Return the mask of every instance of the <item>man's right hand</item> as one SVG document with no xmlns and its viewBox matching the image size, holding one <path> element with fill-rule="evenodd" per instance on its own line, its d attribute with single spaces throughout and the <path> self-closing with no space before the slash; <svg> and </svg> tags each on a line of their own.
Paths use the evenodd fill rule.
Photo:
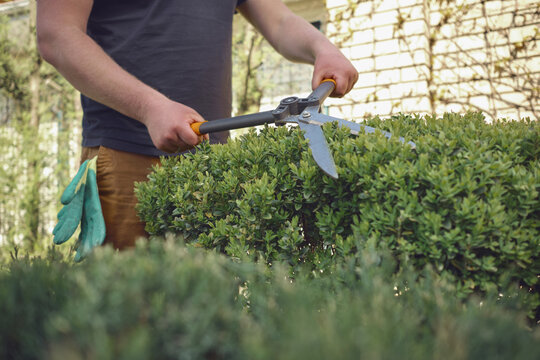
<svg viewBox="0 0 540 360">
<path fill-rule="evenodd" d="M 154 145 L 160 150 L 171 153 L 181 152 L 192 148 L 200 143 L 205 139 L 208 139 L 208 135 L 198 136 L 189 125 L 196 122 L 203 122 L 204 118 L 195 110 L 183 104 L 166 99 L 152 106 L 151 105 L 148 112 L 141 121 L 146 125 Z"/>
</svg>

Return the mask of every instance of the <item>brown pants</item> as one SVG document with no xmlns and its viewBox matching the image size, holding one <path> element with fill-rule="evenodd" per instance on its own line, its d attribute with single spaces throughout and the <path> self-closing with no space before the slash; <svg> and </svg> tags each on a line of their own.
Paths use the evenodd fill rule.
<svg viewBox="0 0 540 360">
<path fill-rule="evenodd" d="M 83 147 L 81 155 L 81 163 L 98 155 L 97 166 L 97 180 L 100 199 L 106 227 L 106 236 L 104 244 L 112 244 L 115 249 L 122 249 L 133 246 L 138 238 L 148 236 L 144 229 L 144 223 L 140 221 L 135 209 L 137 202 L 134 192 L 134 182 L 145 181 L 151 171 L 151 167 L 160 163 L 160 158 L 119 151 L 101 146 L 99 147 Z"/>
</svg>

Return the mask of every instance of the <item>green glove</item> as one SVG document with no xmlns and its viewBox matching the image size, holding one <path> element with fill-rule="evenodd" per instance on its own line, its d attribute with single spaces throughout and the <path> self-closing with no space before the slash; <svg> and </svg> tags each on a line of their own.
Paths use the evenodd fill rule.
<svg viewBox="0 0 540 360">
<path fill-rule="evenodd" d="M 53 231 L 54 239 L 54 244 L 61 244 L 70 239 L 80 223 L 81 229 L 78 240 L 75 245 L 77 252 L 75 257 L 75 261 L 79 261 L 89 254 L 94 247 L 102 244 L 105 237 L 105 224 L 102 212 L 97 185 L 96 172 L 96 168 L 97 156 L 92 159 L 85 161 L 81 166 L 79 170 L 62 195 L 61 201 L 64 206 L 58 214 L 58 222 Z"/>
</svg>

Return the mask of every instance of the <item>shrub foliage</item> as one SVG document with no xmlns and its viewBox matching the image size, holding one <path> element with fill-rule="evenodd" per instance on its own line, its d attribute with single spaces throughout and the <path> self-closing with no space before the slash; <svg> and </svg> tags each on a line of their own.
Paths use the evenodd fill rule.
<svg viewBox="0 0 540 360">
<path fill-rule="evenodd" d="M 337 265 L 333 275 L 314 279 L 298 275 L 294 282 L 288 281 L 287 271 L 278 264 L 271 273 L 263 266 L 247 262 L 235 263 L 225 256 L 183 246 L 171 241 L 139 242 L 137 249 L 116 253 L 109 247 L 100 248 L 83 263 L 73 264 L 52 255 L 39 259 L 17 258 L 0 269 L 0 307 L 3 311 L 0 327 L 0 359 L 329 359 L 479 359 L 538 359 L 540 355 L 538 330 L 528 330 L 523 322 L 524 317 L 507 303 L 491 298 L 463 302 L 455 297 L 452 285 L 441 280 L 431 271 L 419 272 L 402 265 L 398 273 L 392 256 L 368 246 L 362 250 L 355 263 Z"/>
<path fill-rule="evenodd" d="M 180 158 L 163 159 L 161 167 L 155 168 L 148 181 L 138 184 L 139 214 L 147 224 L 147 231 L 154 235 L 170 233 L 181 234 L 190 244 L 223 252 L 235 258 L 250 258 L 272 263 L 277 261 L 288 263 L 293 274 L 298 268 L 307 266 L 316 273 L 331 271 L 341 261 L 355 256 L 366 241 L 371 240 L 391 250 L 396 257 L 409 259 L 419 270 L 429 264 L 441 274 L 453 278 L 460 294 L 500 288 L 509 282 L 518 283 L 529 292 L 528 307 L 537 310 L 540 267 L 540 225 L 539 179 L 540 125 L 531 121 L 485 123 L 481 115 L 472 113 L 465 116 L 447 114 L 441 119 L 400 115 L 385 121 L 375 118 L 366 123 L 416 142 L 416 151 L 394 139 L 388 140 L 380 134 L 362 134 L 355 136 L 335 126 L 325 126 L 324 130 L 338 169 L 339 179 L 335 180 L 323 174 L 312 159 L 305 139 L 298 129 L 267 127 L 258 134 L 254 131 L 223 146 L 202 145 L 196 153 Z"/>
</svg>

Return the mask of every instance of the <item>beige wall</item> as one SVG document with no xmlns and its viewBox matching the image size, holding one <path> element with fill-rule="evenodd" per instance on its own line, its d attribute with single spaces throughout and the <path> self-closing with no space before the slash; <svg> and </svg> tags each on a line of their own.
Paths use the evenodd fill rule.
<svg viewBox="0 0 540 360">
<path fill-rule="evenodd" d="M 531 0 L 509 1 L 486 1 L 484 6 L 479 0 L 454 1 L 450 7 L 436 8 L 430 0 L 376 0 L 370 1 L 344 0 L 327 0 L 328 22 L 326 29 L 328 35 L 354 63 L 360 74 L 358 83 L 350 95 L 343 99 L 331 101 L 331 113 L 337 116 L 359 119 L 369 114 L 387 116 L 397 112 L 442 113 L 446 111 L 463 112 L 469 109 L 484 112 L 487 118 L 496 117 L 518 118 L 528 116 L 538 119 L 540 110 L 538 96 L 540 85 L 540 35 L 538 30 L 540 19 L 538 3 Z M 464 15 L 458 16 L 455 7 L 459 5 L 467 7 Z M 446 11 L 449 21 L 438 27 Z M 524 39 L 529 45 L 528 49 L 519 49 Z"/>
</svg>

